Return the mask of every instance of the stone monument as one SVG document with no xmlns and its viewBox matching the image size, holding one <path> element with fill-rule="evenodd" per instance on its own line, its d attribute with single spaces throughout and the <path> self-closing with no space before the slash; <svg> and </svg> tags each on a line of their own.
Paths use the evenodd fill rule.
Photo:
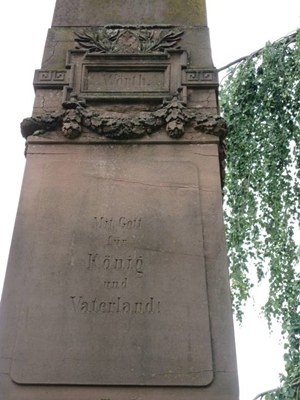
<svg viewBox="0 0 300 400">
<path fill-rule="evenodd" d="M 51 29 L 48 34 L 41 68 L 35 72 L 34 83 L 36 95 L 32 117 L 25 119 L 20 126 L 26 141 L 27 162 L 2 299 L 0 323 L 0 399 L 8 400 L 238 400 L 236 365 L 222 214 L 222 181 L 223 141 L 226 131 L 226 124 L 217 114 L 217 75 L 212 63 L 204 0 L 57 0 Z"/>
</svg>

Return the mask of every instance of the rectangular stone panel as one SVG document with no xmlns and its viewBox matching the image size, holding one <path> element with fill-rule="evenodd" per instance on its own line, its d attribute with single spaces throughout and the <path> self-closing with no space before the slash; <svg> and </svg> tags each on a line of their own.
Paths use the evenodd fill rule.
<svg viewBox="0 0 300 400">
<path fill-rule="evenodd" d="M 163 68 L 156 71 L 144 70 L 140 68 L 135 68 L 133 67 L 125 69 L 115 67 L 110 69 L 107 67 L 105 68 L 88 66 L 84 66 L 83 73 L 82 92 L 91 93 L 112 93 L 116 92 L 125 93 L 130 92 L 130 93 L 153 92 L 168 92 L 170 88 L 169 68 Z"/>
<path fill-rule="evenodd" d="M 29 154 L 27 164 L 31 200 L 35 207 L 27 218 L 23 216 L 33 250 L 22 259 L 27 272 L 27 279 L 24 283 L 24 300 L 20 313 L 18 334 L 12 361 L 11 378 L 19 384 L 120 385 L 153 386 L 206 386 L 213 380 L 212 358 L 199 189 L 199 164 L 196 157 L 190 162 L 189 145 L 181 146 L 181 152 L 177 152 L 171 144 L 159 147 L 150 145 L 136 146 L 116 145 L 94 146 L 64 146 L 63 151 L 56 152 L 57 145 L 39 147 L 35 154 Z M 49 149 L 49 154 L 43 154 L 43 147 Z"/>
</svg>

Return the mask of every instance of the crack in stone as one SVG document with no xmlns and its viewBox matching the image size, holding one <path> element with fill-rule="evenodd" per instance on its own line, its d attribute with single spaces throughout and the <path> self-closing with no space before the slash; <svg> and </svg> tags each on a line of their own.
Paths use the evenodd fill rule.
<svg viewBox="0 0 300 400">
<path fill-rule="evenodd" d="M 164 188 L 169 189 L 167 188 L 184 189 L 192 189 L 197 190 L 199 189 L 197 185 L 179 185 L 174 184 L 174 185 L 171 184 L 167 185 L 163 185 L 147 183 L 139 181 L 132 181 L 121 179 L 110 178 L 100 177 L 95 177 L 94 175 L 94 178 L 101 180 L 111 180 L 111 181 L 131 184 L 144 185 L 142 186 L 156 187 L 161 189 Z"/>
</svg>

